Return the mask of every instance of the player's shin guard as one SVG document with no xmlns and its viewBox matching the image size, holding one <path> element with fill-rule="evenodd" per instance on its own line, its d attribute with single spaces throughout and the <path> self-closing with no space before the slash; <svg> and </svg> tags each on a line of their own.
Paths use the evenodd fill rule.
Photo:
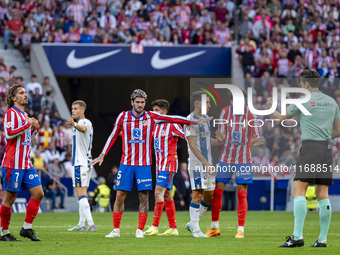
<svg viewBox="0 0 340 255">
<path fill-rule="evenodd" d="M 158 228 L 159 224 L 161 218 L 165 203 L 164 201 L 158 201 L 156 202 L 155 203 L 155 204 L 153 220 L 152 226 L 156 228 Z"/>
<path fill-rule="evenodd" d="M 220 226 L 218 224 L 219 220 L 220 212 L 222 208 L 222 202 L 223 190 L 218 188 L 215 188 L 214 193 L 214 198 L 211 204 L 211 211 L 212 223 L 211 227 L 216 229 L 217 228 Z"/>
<path fill-rule="evenodd" d="M 167 216 L 169 224 L 169 228 L 176 229 L 177 229 L 176 221 L 175 210 L 176 212 L 174 200 L 173 199 L 169 201 L 165 201 L 165 209 Z"/>
<path fill-rule="evenodd" d="M 28 203 L 27 206 L 26 214 L 25 223 L 32 224 L 39 210 L 40 203 L 41 202 L 31 198 Z M 25 226 L 24 227 L 25 229 Z"/>
<path fill-rule="evenodd" d="M 139 216 L 138 229 L 142 230 L 142 232 L 144 228 L 147 220 L 147 213 L 141 213 L 140 211 Z"/>
<path fill-rule="evenodd" d="M 303 196 L 299 196 L 294 198 L 294 230 L 293 237 L 294 235 L 294 240 L 296 240 L 300 239 L 303 235 L 303 229 L 305 218 L 307 213 L 307 209 L 306 198 Z"/>
<path fill-rule="evenodd" d="M 326 242 L 327 240 L 327 236 L 330 224 L 332 211 L 331 205 L 329 199 L 326 199 L 319 201 L 319 205 L 320 209 L 319 213 L 320 229 L 320 234 L 318 240 L 319 244 L 320 243 L 324 241 Z"/>
<path fill-rule="evenodd" d="M 120 226 L 122 215 L 124 213 L 120 212 L 113 212 L 113 221 L 114 229 L 119 229 L 120 227 Z"/>
<path fill-rule="evenodd" d="M 11 208 L 7 207 L 2 204 L 1 203 L 0 211 L 1 225 L 1 229 L 4 230 L 8 230 L 11 218 Z"/>
<path fill-rule="evenodd" d="M 246 216 L 248 207 L 247 200 L 247 191 L 243 190 L 239 190 L 237 194 L 239 202 L 238 203 L 237 213 L 238 215 L 238 222 L 239 226 L 243 227 L 245 223 Z"/>
</svg>

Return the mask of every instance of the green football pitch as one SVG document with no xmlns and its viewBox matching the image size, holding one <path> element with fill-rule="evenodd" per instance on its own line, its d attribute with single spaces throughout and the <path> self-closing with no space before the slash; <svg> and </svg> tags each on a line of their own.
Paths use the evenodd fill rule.
<svg viewBox="0 0 340 255">
<path fill-rule="evenodd" d="M 33 242 L 18 236 L 24 220 L 25 214 L 13 214 L 9 231 L 23 242 L 0 242 L 0 248 L 1 254 L 14 254 L 18 255 L 25 254 L 96 254 L 244 254 L 314 254 L 318 253 L 329 254 L 340 254 L 340 212 L 333 213 L 328 238 L 328 248 L 310 248 L 309 246 L 314 243 L 318 236 L 319 230 L 318 212 L 308 212 L 305 223 L 304 231 L 305 247 L 289 249 L 276 248 L 285 241 L 285 237 L 293 233 L 293 212 L 285 212 L 250 211 L 247 215 L 244 239 L 234 239 L 237 228 L 237 217 L 236 212 L 227 212 L 223 211 L 220 218 L 221 236 L 210 238 L 192 238 L 189 232 L 184 228 L 189 219 L 189 212 L 176 212 L 179 236 L 152 236 L 139 239 L 135 238 L 138 221 L 138 212 L 125 212 L 121 221 L 121 238 L 105 238 L 105 235 L 112 231 L 112 213 L 93 213 L 94 221 L 97 227 L 97 232 L 68 232 L 67 229 L 74 226 L 78 221 L 78 213 L 42 213 L 38 215 L 34 223 L 34 228 L 38 237 L 42 239 L 42 242 Z M 200 225 L 203 232 L 210 226 L 210 210 L 201 219 Z M 164 211 L 159 229 L 161 233 L 167 229 L 167 219 Z M 149 211 L 147 225 L 152 223 L 153 212 Z"/>
</svg>

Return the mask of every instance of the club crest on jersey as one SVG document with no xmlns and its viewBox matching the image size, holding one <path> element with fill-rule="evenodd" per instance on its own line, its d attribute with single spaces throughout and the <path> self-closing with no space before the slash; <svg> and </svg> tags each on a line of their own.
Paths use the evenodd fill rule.
<svg viewBox="0 0 340 255">
<path fill-rule="evenodd" d="M 117 180 L 116 185 L 119 186 L 120 184 L 120 180 Z"/>
<path fill-rule="evenodd" d="M 134 128 L 133 131 L 133 138 L 136 139 L 140 139 L 141 135 L 141 130 L 138 128 Z"/>
<path fill-rule="evenodd" d="M 18 182 L 15 182 L 14 185 L 15 190 L 18 186 Z"/>
<path fill-rule="evenodd" d="M 143 121 L 143 126 L 147 126 L 149 123 L 149 119 Z"/>
<path fill-rule="evenodd" d="M 234 131 L 232 134 L 232 136 L 233 140 L 238 142 L 239 140 L 240 142 L 241 135 L 239 131 Z"/>
<path fill-rule="evenodd" d="M 5 125 L 6 128 L 10 128 L 10 127 L 12 124 L 12 122 L 7 122 Z"/>
</svg>

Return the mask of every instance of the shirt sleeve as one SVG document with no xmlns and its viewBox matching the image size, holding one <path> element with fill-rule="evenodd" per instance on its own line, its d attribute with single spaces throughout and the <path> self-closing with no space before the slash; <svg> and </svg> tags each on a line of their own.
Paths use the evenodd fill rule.
<svg viewBox="0 0 340 255">
<path fill-rule="evenodd" d="M 184 132 L 185 134 L 186 139 L 188 137 L 196 137 L 198 132 L 197 132 L 196 128 L 197 130 L 197 125 L 185 125 L 184 129 L 185 128 Z"/>
<path fill-rule="evenodd" d="M 173 136 L 177 136 L 185 140 L 185 136 L 183 128 L 179 125 L 177 124 L 173 124 L 172 127 L 172 132 Z"/>
<path fill-rule="evenodd" d="M 257 115 L 252 114 L 249 110 L 248 108 L 249 113 L 248 111 L 248 122 L 251 121 L 252 125 L 251 127 L 250 125 L 251 133 L 251 139 L 255 133 L 256 137 L 256 138 L 260 137 L 260 127 L 261 125 L 259 123 L 259 119 Z"/>
<path fill-rule="evenodd" d="M 19 128 L 14 128 L 15 124 L 16 121 L 14 112 L 10 111 L 5 114 L 3 124 L 4 122 L 4 129 L 7 140 L 10 140 L 26 132 L 31 127 L 31 123 L 28 122 L 28 121 L 23 124 L 24 125 Z"/>
<path fill-rule="evenodd" d="M 293 117 L 297 115 L 300 115 L 301 113 L 300 109 L 294 104 L 290 104 L 287 108 L 287 113 Z"/>
<path fill-rule="evenodd" d="M 190 120 L 191 119 L 180 116 L 172 115 L 163 115 L 156 112 L 150 111 L 149 110 L 149 115 L 155 120 L 156 124 L 168 122 L 184 125 L 190 125 Z"/>
<path fill-rule="evenodd" d="M 121 132 L 122 128 L 123 118 L 124 112 L 121 112 L 116 120 L 116 121 L 114 125 L 113 129 L 109 137 L 106 142 L 102 151 L 101 154 L 103 154 L 107 155 L 107 154 L 115 142 L 118 137 L 120 132 Z"/>
</svg>

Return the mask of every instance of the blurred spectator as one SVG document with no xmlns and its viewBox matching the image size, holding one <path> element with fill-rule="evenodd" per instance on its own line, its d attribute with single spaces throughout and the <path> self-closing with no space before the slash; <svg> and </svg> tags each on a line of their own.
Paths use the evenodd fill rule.
<svg viewBox="0 0 340 255">
<path fill-rule="evenodd" d="M 38 88 L 39 90 L 39 94 L 42 95 L 42 87 L 40 83 L 38 82 L 37 81 L 37 76 L 34 74 L 32 74 L 31 77 L 31 82 L 30 82 L 26 84 L 26 88 L 27 94 L 32 93 L 34 94 L 35 93 L 35 89 Z"/>
<path fill-rule="evenodd" d="M 39 95 L 40 92 L 38 87 L 36 87 L 34 93 L 31 97 L 31 99 L 32 107 L 31 107 L 34 112 L 35 116 L 36 115 L 40 112 L 41 112 L 42 108 L 41 106 L 42 98 L 43 97 L 40 93 Z"/>
<path fill-rule="evenodd" d="M 99 184 L 95 190 L 95 196 L 94 198 L 96 203 L 97 203 L 99 213 L 100 212 L 105 212 L 109 205 L 110 199 L 111 190 L 110 189 L 106 184 L 106 181 L 104 177 L 99 177 L 98 180 Z"/>
<path fill-rule="evenodd" d="M 59 152 L 65 151 L 67 148 L 67 142 L 68 138 L 66 133 L 64 132 L 62 123 L 59 123 L 61 124 L 55 126 L 54 137 L 56 143 L 56 147 Z"/>
<path fill-rule="evenodd" d="M 50 83 L 50 78 L 47 76 L 45 76 L 43 82 L 42 86 L 43 96 L 46 96 L 49 91 L 49 95 L 53 96 L 55 93 L 55 91 L 53 87 Z"/>
<path fill-rule="evenodd" d="M 52 128 L 50 127 L 50 123 L 48 120 L 44 120 L 43 122 L 43 126 L 40 128 L 39 135 L 39 141 L 40 145 L 42 145 L 45 149 L 49 147 L 49 145 L 54 143 L 53 132 Z"/>
<path fill-rule="evenodd" d="M 49 173 L 51 173 L 54 177 L 56 176 L 60 177 L 64 177 L 65 173 L 65 171 L 63 167 L 60 162 L 59 157 L 60 159 L 60 155 L 55 154 L 53 157 L 53 159 L 48 165 L 48 169 Z"/>
<path fill-rule="evenodd" d="M 72 153 L 70 153 L 68 152 L 65 157 L 65 160 L 63 164 L 63 167 L 65 171 L 65 177 L 70 178 L 72 178 L 73 167 L 72 164 Z"/>
<path fill-rule="evenodd" d="M 13 16 L 9 21 L 8 19 L 7 24 L 4 33 L 4 39 L 5 49 L 7 49 L 9 40 L 12 39 L 14 40 L 14 45 L 17 46 L 19 45 L 19 38 L 20 40 L 24 31 L 24 26 L 22 21 L 18 15 L 18 13 L 17 12 L 13 12 Z"/>
<path fill-rule="evenodd" d="M 63 187 L 56 183 L 57 182 L 53 179 L 49 179 L 46 184 L 46 186 L 44 194 L 45 197 L 48 198 L 52 199 L 52 205 L 51 209 L 57 209 L 56 204 L 56 197 L 60 196 L 60 202 L 59 207 L 60 209 L 64 209 L 64 200 L 65 192 L 63 188 Z M 57 176 L 53 177 L 58 181 L 60 181 L 60 178 Z"/>
<path fill-rule="evenodd" d="M 191 199 L 191 193 L 190 184 L 187 166 L 187 163 L 183 162 L 182 161 L 179 165 L 179 170 L 177 174 L 175 175 L 174 180 L 175 200 L 176 206 L 176 210 L 187 210 L 189 207 Z"/>
</svg>

